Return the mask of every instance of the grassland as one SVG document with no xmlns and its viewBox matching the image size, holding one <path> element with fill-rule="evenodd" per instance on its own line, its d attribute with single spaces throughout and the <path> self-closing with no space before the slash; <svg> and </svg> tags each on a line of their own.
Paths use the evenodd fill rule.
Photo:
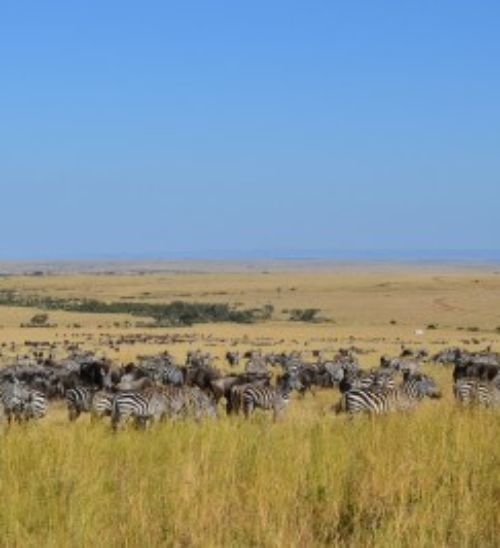
<svg viewBox="0 0 500 548">
<path fill-rule="evenodd" d="M 70 426 L 62 405 L 55 404 L 42 422 L 4 431 L 0 438 L 0 546 L 293 546 L 497 546 L 500 527 L 500 415 L 494 412 L 458 411 L 451 395 L 451 369 L 427 363 L 424 369 L 435 377 L 444 390 L 443 400 L 426 402 L 412 414 L 349 421 L 328 411 L 339 395 L 330 390 L 293 399 L 287 412 L 275 425 L 265 413 L 247 422 L 237 418 L 199 424 L 180 422 L 159 425 L 146 432 L 128 430 L 112 435 L 108 424 L 91 424 L 86 416 Z M 500 350 L 500 272 L 493 267 L 403 267 L 281 268 L 181 270 L 146 273 L 68 273 L 38 276 L 13 275 L 0 278 L 0 287 L 38 296 L 160 303 L 175 301 L 228 303 L 245 308 L 273 305 L 272 319 L 254 324 L 204 324 L 186 328 L 146 328 L 138 325 L 136 316 L 49 312 L 51 328 L 20 328 L 40 310 L 0 306 L 0 341 L 3 364 L 32 349 L 26 342 L 51 341 L 55 353 L 62 357 L 64 340 L 107 356 L 118 364 L 167 349 L 181 362 L 190 348 L 211 351 L 219 367 L 227 368 L 223 358 L 226 350 L 260 348 L 264 351 L 301 350 L 307 360 L 315 349 L 331 355 L 340 347 L 356 346 L 363 366 L 377 365 L 380 354 L 398 354 L 402 344 L 427 348 L 432 353 L 452 344 L 476 350 L 489 345 Z M 291 309 L 319 308 L 321 323 L 290 322 Z M 115 342 L 125 335 L 145 335 L 131 344 Z"/>
</svg>

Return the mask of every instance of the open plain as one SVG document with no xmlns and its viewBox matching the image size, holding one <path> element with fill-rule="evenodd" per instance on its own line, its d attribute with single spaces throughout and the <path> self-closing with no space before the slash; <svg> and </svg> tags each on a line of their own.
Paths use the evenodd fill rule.
<svg viewBox="0 0 500 548">
<path fill-rule="evenodd" d="M 46 418 L 4 429 L 0 441 L 0 528 L 3 546 L 341 546 L 496 546 L 500 527 L 500 410 L 461 410 L 452 394 L 452 367 L 427 361 L 421 368 L 436 379 L 444 394 L 440 401 L 425 401 L 412 413 L 351 420 L 330 410 L 340 397 L 337 388 L 320 389 L 317 394 L 293 395 L 288 408 L 275 424 L 266 412 L 258 412 L 249 419 L 226 416 L 222 405 L 217 421 L 178 421 L 155 424 L 145 432 L 127 428 L 113 435 L 107 421 L 93 425 L 87 415 L 70 424 L 63 401 L 50 403 Z M 174 301 L 227 304 L 234 310 L 267 310 L 267 316 L 252 323 L 222 322 L 175 326 L 154 325 L 151 319 L 123 313 L 90 313 L 7 304 L 0 307 L 1 363 L 6 366 L 38 349 L 58 360 L 66 357 L 69 346 L 91 351 L 110 360 L 117 367 L 166 350 L 182 365 L 189 350 L 210 352 L 218 369 L 229 371 L 225 356 L 228 350 L 274 352 L 299 351 L 305 361 L 313 362 L 319 352 L 332 357 L 342 348 L 353 348 L 363 368 L 377 367 L 382 355 L 398 355 L 402 348 L 425 348 L 430 356 L 448 347 L 500 350 L 500 265 L 291 262 L 272 261 L 248 263 L 183 263 L 131 264 L 1 265 L 0 292 L 25 298 L 72 300 L 94 299 L 101 302 L 166 304 Z M 43 325 L 31 325 L 32 318 L 41 312 L 49 315 Z M 301 322 L 299 311 L 314 311 Z"/>
</svg>

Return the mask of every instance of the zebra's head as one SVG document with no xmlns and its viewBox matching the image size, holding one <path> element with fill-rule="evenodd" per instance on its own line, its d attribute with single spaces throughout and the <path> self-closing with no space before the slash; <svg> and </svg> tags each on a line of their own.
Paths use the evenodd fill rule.
<svg viewBox="0 0 500 548">
<path fill-rule="evenodd" d="M 346 372 L 343 366 L 338 362 L 326 362 L 323 366 L 324 369 L 328 374 L 333 385 L 334 384 L 339 384 L 343 380 L 346 375 Z"/>
<path fill-rule="evenodd" d="M 417 382 L 416 386 L 422 397 L 426 397 L 430 398 L 435 399 L 441 398 L 442 394 L 435 380 L 431 377 L 425 374 L 421 373 L 407 373 L 405 379 L 412 378 Z"/>
<path fill-rule="evenodd" d="M 299 378 L 297 372 L 286 372 L 278 378 L 277 384 L 277 388 L 284 394 L 288 395 L 294 390 L 299 392 L 304 389 L 304 387 Z"/>
</svg>

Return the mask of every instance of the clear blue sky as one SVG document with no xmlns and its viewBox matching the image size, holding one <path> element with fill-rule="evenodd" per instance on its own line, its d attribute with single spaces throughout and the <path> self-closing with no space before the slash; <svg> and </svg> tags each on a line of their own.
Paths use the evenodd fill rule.
<svg viewBox="0 0 500 548">
<path fill-rule="evenodd" d="M 0 258 L 181 257 L 235 254 L 239 256 L 316 254 L 325 251 L 357 251 L 495 249 L 500 248 L 500 3 L 495 1 L 243 1 L 40 1 L 6 0 L 0 4 Z"/>
</svg>

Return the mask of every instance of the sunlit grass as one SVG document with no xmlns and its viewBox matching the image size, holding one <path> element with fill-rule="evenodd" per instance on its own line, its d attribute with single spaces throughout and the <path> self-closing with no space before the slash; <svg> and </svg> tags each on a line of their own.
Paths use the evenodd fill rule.
<svg viewBox="0 0 500 548">
<path fill-rule="evenodd" d="M 339 392 L 325 389 L 316 396 L 294 397 L 287 411 L 274 424 L 269 415 L 257 412 L 251 420 L 224 417 L 199 424 L 182 421 L 157 425 L 144 432 L 128 428 L 113 435 L 108 421 L 92 425 L 87 415 L 70 425 L 63 404 L 52 405 L 46 418 L 38 423 L 12 427 L 0 433 L 0 546 L 132 546 L 275 547 L 334 546 L 498 546 L 500 485 L 499 412 L 462 412 L 453 403 L 450 368 L 428 364 L 425 368 L 443 388 L 443 400 L 424 402 L 413 414 L 351 420 L 329 412 Z M 111 357 L 115 364 L 136 360 L 138 355 L 168 350 L 182 363 L 188 349 L 199 348 L 213 353 L 217 367 L 227 367 L 222 357 L 228 348 L 259 348 L 264 351 L 301 350 L 309 361 L 313 349 L 325 349 L 329 355 L 341 346 L 357 345 L 367 352 L 359 356 L 363 367 L 376 365 L 381 354 L 398 354 L 402 343 L 427 347 L 431 352 L 475 337 L 472 349 L 499 342 L 500 278 L 493 272 L 446 271 L 340 272 L 209 273 L 102 276 L 11 277 L 2 280 L 2 287 L 61 297 L 84 296 L 105 300 L 141 298 L 155 302 L 176 298 L 257 306 L 272 303 L 277 313 L 272 321 L 248 326 L 225 324 L 161 330 L 138 329 L 129 316 L 50 312 L 50 321 L 58 328 L 21 329 L 37 309 L 0 308 L 1 360 L 7 365 L 15 355 L 32 351 L 25 341 L 51 341 L 59 358 L 65 350 L 63 340 Z M 157 343 L 139 341 L 116 348 L 102 347 L 102 334 L 193 335 L 193 342 Z M 286 309 L 317 308 L 336 322 L 312 325 L 286 321 Z M 417 337 L 414 329 L 436 323 L 437 328 Z M 477 326 L 481 330 L 472 334 L 460 327 Z"/>
<path fill-rule="evenodd" d="M 275 425 L 264 412 L 247 421 L 237 418 L 201 423 L 179 422 L 156 425 L 144 433 L 128 428 L 113 435 L 107 423 L 92 425 L 87 416 L 70 425 L 62 410 L 54 410 L 51 421 L 20 427 L 12 426 L 3 436 L 0 448 L 1 488 L 0 522 L 5 544 L 29 546 L 95 545 L 251 546 L 358 545 L 411 545 L 494 545 L 500 523 L 498 504 L 500 489 L 498 438 L 500 427 L 499 414 L 488 412 L 461 413 L 451 401 L 427 402 L 413 414 L 351 420 L 344 417 L 312 414 L 314 408 L 297 399 Z M 325 405 L 331 397 L 320 393 Z"/>
</svg>

